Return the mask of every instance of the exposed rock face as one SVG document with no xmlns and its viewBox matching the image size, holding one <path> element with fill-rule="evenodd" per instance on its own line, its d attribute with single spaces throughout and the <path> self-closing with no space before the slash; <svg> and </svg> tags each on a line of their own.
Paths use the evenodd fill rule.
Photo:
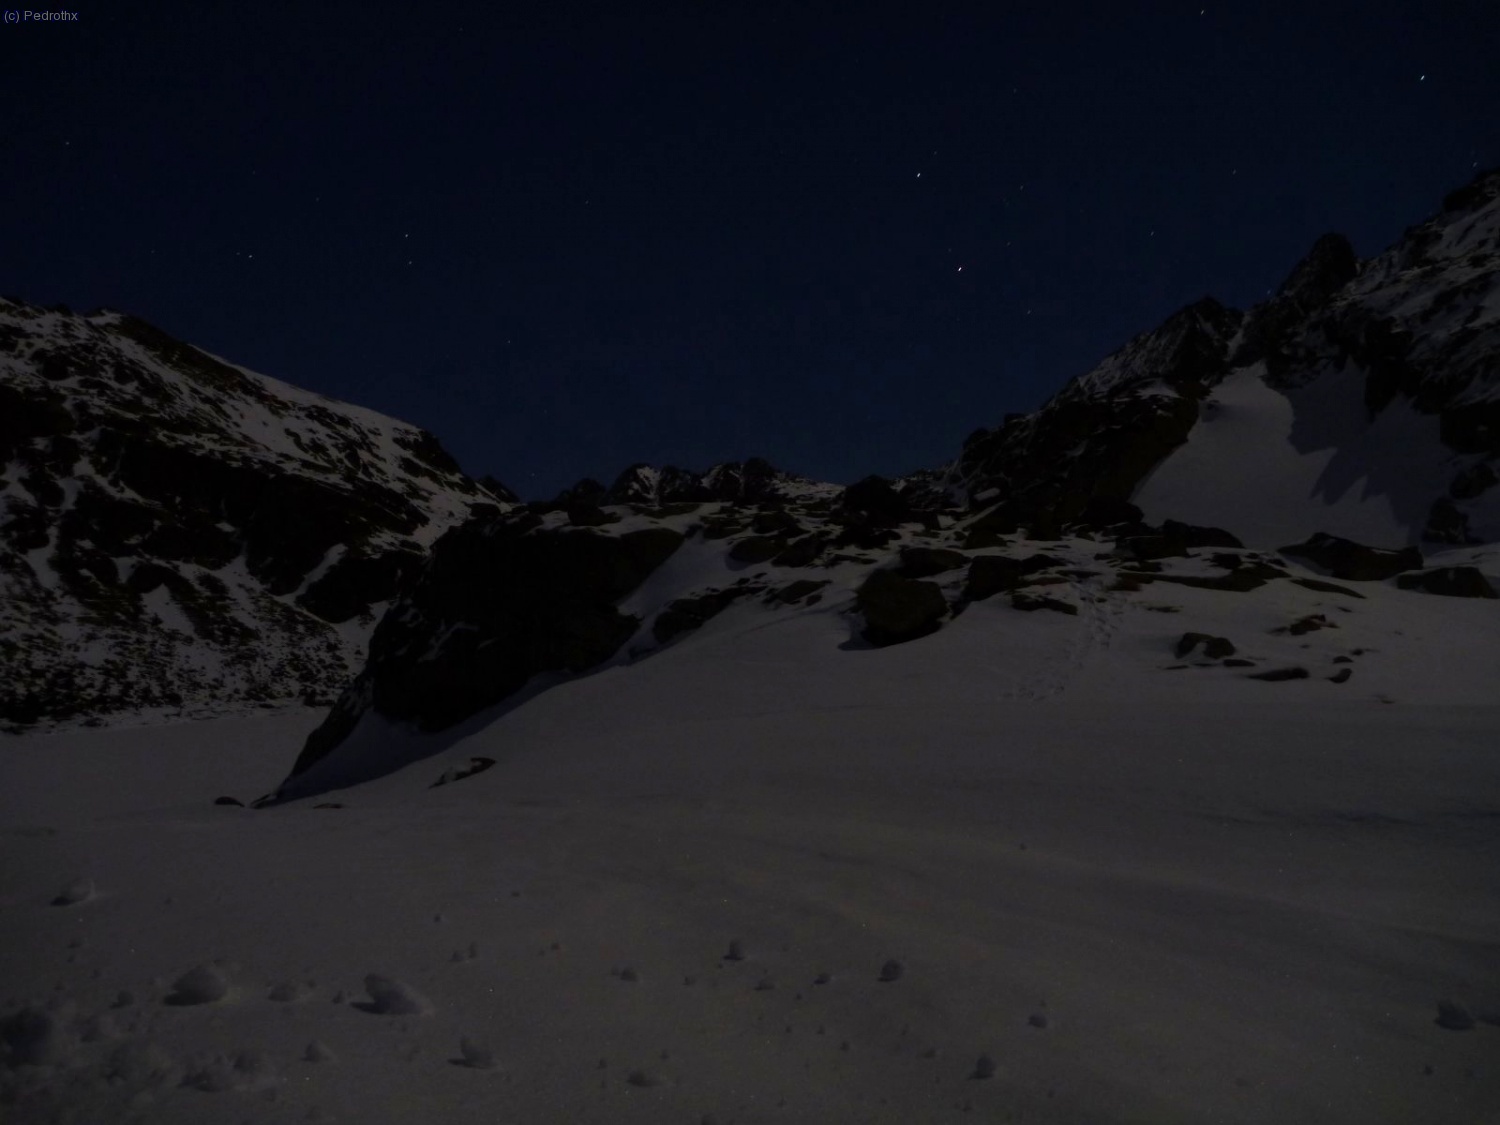
<svg viewBox="0 0 1500 1125">
<path fill-rule="evenodd" d="M 1382 581 L 1403 572 L 1422 568 L 1422 554 L 1414 546 L 1392 551 L 1374 548 L 1334 536 L 1320 533 L 1302 544 L 1279 548 L 1281 554 L 1312 562 L 1337 578 L 1353 581 Z"/>
<path fill-rule="evenodd" d="M 633 635 L 641 620 L 617 609 L 614 603 L 631 592 L 682 544 L 683 535 L 665 527 L 652 527 L 618 532 L 546 527 L 529 511 L 474 520 L 447 533 L 434 547 L 428 567 L 381 621 L 371 640 L 369 663 L 320 728 L 311 735 L 292 772 L 304 772 L 341 741 L 366 709 L 431 732 L 443 729 L 507 698 L 540 672 L 580 673 L 610 657 Z"/>
<path fill-rule="evenodd" d="M 608 490 L 602 490 L 598 502 L 610 504 L 630 504 L 654 507 L 679 502 L 704 503 L 713 501 L 751 504 L 790 500 L 832 499 L 840 491 L 838 486 L 810 480 L 779 470 L 763 459 L 752 458 L 743 462 L 724 462 L 702 473 L 670 466 L 659 469 L 642 462 L 623 471 Z"/>
<path fill-rule="evenodd" d="M 1002 520 L 1028 525 L 1045 518 L 1061 526 L 1079 518 L 1092 502 L 1128 502 L 1144 476 L 1185 439 L 1198 417 L 1198 401 L 1229 371 L 1229 345 L 1244 315 L 1206 298 L 1178 313 L 1156 330 L 1139 336 L 1088 374 L 1074 380 L 1034 415 L 1011 415 L 999 429 L 977 431 L 966 440 L 955 473 L 975 509 L 993 508 Z"/>
<path fill-rule="evenodd" d="M 0 696 L 0 720 L 23 723 L 136 708 L 335 695 L 355 672 L 376 614 L 421 564 L 432 539 L 476 510 L 499 510 L 505 501 L 467 478 L 431 435 L 373 412 L 324 398 L 226 364 L 132 317 L 109 313 L 81 316 L 0 300 L 0 658 L 8 680 Z"/>
</svg>

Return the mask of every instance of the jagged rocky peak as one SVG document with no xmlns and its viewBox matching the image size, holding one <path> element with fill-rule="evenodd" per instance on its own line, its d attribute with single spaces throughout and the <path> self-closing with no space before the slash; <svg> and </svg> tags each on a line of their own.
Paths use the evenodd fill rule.
<svg viewBox="0 0 1500 1125">
<path fill-rule="evenodd" d="M 702 472 L 672 466 L 658 467 L 639 462 L 623 471 L 609 487 L 588 477 L 560 493 L 555 499 L 533 506 L 539 511 L 570 507 L 629 504 L 651 507 L 665 504 L 714 502 L 751 503 L 773 500 L 830 499 L 838 494 L 841 486 L 811 480 L 780 470 L 762 458 L 720 463 Z"/>
<path fill-rule="evenodd" d="M 7 299 L 0 307 L 0 630 L 9 674 L 3 717 L 15 723 L 152 706 L 334 694 L 348 678 L 377 612 L 421 561 L 431 541 L 479 507 L 503 508 L 504 500 L 474 485 L 430 433 L 235 367 L 130 316 L 104 311 L 84 316 Z"/>
<path fill-rule="evenodd" d="M 1305 310 L 1324 302 L 1355 278 L 1360 263 L 1353 246 L 1345 235 L 1337 233 L 1326 233 L 1317 240 L 1308 254 L 1292 271 L 1277 290 L 1275 298 L 1284 301 L 1293 301 Z"/>
<path fill-rule="evenodd" d="M 1157 330 L 1139 335 L 1091 371 L 1074 379 L 1035 414 L 1009 414 L 998 429 L 977 431 L 968 437 L 953 471 L 953 481 L 975 509 L 992 509 L 996 528 L 1036 524 L 1049 529 L 1080 517 L 1094 498 L 1127 501 L 1146 474 L 1172 450 L 1183 443 L 1197 418 L 1198 402 L 1229 372 L 1229 348 L 1244 318 L 1241 313 L 1207 297 L 1173 314 Z"/>
</svg>

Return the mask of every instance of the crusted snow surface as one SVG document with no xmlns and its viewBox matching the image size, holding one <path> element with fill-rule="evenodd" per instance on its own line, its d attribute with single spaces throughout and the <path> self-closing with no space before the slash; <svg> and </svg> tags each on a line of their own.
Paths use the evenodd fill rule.
<svg viewBox="0 0 1500 1125">
<path fill-rule="evenodd" d="M 1275 581 L 1247 594 L 1156 584 L 1121 593 L 1082 540 L 1044 545 L 1074 573 L 1051 589 L 1081 612 L 1020 612 L 997 595 L 920 641 L 881 650 L 855 645 L 841 599 L 789 614 L 742 602 L 655 656 L 535 693 L 523 703 L 441 735 L 419 736 L 366 717 L 363 752 L 430 755 L 375 781 L 262 811 L 211 803 L 271 789 L 320 715 L 308 710 L 159 727 L 0 737 L 0 1012 L 10 1045 L 0 1063 L 0 1110 L 17 1125 L 64 1120 L 206 1125 L 305 1122 L 907 1122 L 958 1119 L 1049 1122 L 1484 1121 L 1500 1095 L 1500 995 L 1494 975 L 1500 715 L 1488 683 L 1500 649 L 1494 605 L 1355 583 L 1362 598 Z M 1297 660 L 1315 673 L 1299 682 L 1252 682 L 1238 669 L 1173 653 L 1183 630 L 1226 636 L 1264 668 Z M 172 1003 L 173 983 L 205 966 L 228 986 L 207 1003 Z M 434 780 L 482 755 L 496 766 L 434 790 Z M 1439 1002 L 1473 1013 L 1469 1031 L 1438 1025 Z M 58 889 L 83 878 L 96 893 L 55 907 Z M 1284 625 L 1313 613 L 1334 624 L 1291 636 Z M 1166 574 L 1202 571 L 1192 560 L 1165 560 Z"/>
</svg>

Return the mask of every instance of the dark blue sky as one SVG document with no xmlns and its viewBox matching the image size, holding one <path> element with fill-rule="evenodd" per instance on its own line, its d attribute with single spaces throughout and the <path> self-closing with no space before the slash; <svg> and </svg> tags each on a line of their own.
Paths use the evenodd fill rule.
<svg viewBox="0 0 1500 1125">
<path fill-rule="evenodd" d="M 607 17 L 564 5 L 149 4 L 79 0 L 77 23 L 0 28 L 0 291 L 36 302 L 121 308 L 244 366 L 429 427 L 474 474 L 491 472 L 531 499 L 640 460 L 696 467 L 757 454 L 802 474 L 841 482 L 946 462 L 970 430 L 1037 404 L 1119 344 L 1205 293 L 1244 307 L 1276 285 L 1322 231 L 1342 230 L 1367 257 L 1436 209 L 1443 195 L 1500 157 L 1500 3 L 949 3 L 616 5 Z"/>
</svg>

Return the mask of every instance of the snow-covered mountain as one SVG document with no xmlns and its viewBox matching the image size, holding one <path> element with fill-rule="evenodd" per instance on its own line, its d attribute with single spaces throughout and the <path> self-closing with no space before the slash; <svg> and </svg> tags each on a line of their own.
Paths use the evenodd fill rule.
<svg viewBox="0 0 1500 1125">
<path fill-rule="evenodd" d="M 872 478 L 843 490 L 787 480 L 761 461 L 734 467 L 729 491 L 715 495 L 704 476 L 636 465 L 611 488 L 585 481 L 552 504 L 488 515 L 448 534 L 373 636 L 368 664 L 300 755 L 282 795 L 308 793 L 392 767 L 391 746 L 365 751 L 363 734 L 395 721 L 433 732 L 528 698 L 560 678 L 646 660 L 700 629 L 716 636 L 715 618 L 779 627 L 810 614 L 838 621 L 845 647 L 879 647 L 927 639 L 999 593 L 1015 613 L 994 622 L 1000 651 L 1019 635 L 1039 667 L 1049 665 L 1044 649 L 1106 642 L 1136 608 L 1195 612 L 1183 628 L 1153 616 L 1137 654 L 1147 672 L 1211 665 L 1229 692 L 1262 691 L 1265 681 L 1348 684 L 1353 660 L 1378 649 L 1388 670 L 1441 666 L 1422 646 L 1384 635 L 1350 647 L 1340 614 L 1399 620 L 1439 595 L 1493 598 L 1500 573 L 1500 488 L 1493 488 L 1500 436 L 1489 424 L 1500 396 L 1500 174 L 1451 195 L 1440 214 L 1367 263 L 1336 235 L 1322 238 L 1272 299 L 1245 314 L 1207 299 L 1183 310 L 1070 383 L 1040 410 L 971 436 L 953 466 L 893 483 Z M 1041 608 L 1067 618 L 1040 636 L 1016 623 Z M 1104 694 L 1128 684 L 1131 698 L 1148 689 L 1114 669 Z M 1386 692 L 1383 677 L 1360 674 L 1358 691 Z M 1496 634 L 1487 613 L 1475 645 Z"/>
<path fill-rule="evenodd" d="M 1362 263 L 1340 235 L 1324 236 L 1270 300 L 1244 314 L 1207 298 L 1181 311 L 1072 382 L 1034 415 L 1010 415 L 1001 427 L 972 434 L 954 468 L 972 503 L 988 509 L 994 527 L 1058 526 L 1105 511 L 1111 501 L 1134 501 L 1149 518 L 1216 524 L 1264 548 L 1301 541 L 1320 531 L 1381 545 L 1490 543 L 1500 539 L 1500 342 L 1500 173 L 1488 173 L 1447 198 L 1438 216 L 1410 230 L 1385 253 Z"/>
<path fill-rule="evenodd" d="M 477 512 L 508 506 L 464 476 L 434 438 L 415 427 L 251 373 L 171 338 L 143 321 L 109 311 L 86 316 L 0 299 L 0 720 L 20 723 L 148 708 L 195 709 L 243 701 L 332 697 L 359 666 L 375 618 L 438 535 Z"/>
</svg>

